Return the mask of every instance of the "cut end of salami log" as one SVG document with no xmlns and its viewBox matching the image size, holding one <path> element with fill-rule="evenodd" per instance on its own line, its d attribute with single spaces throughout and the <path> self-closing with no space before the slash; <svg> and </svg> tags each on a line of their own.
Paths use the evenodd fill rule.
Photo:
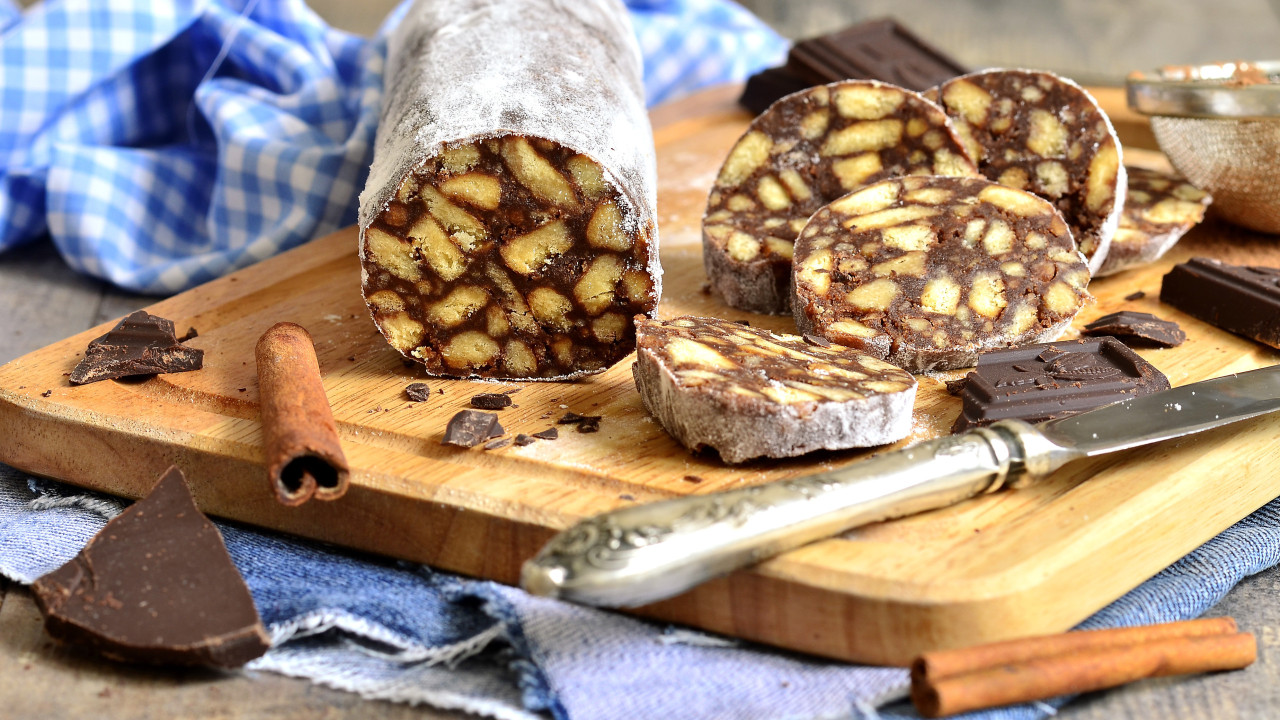
<svg viewBox="0 0 1280 720">
<path fill-rule="evenodd" d="M 632 315 L 651 315 L 660 296 L 653 141 L 643 102 L 640 57 L 623 5 L 613 0 L 566 4 L 540 0 L 417 2 L 390 40 L 387 91 L 369 183 L 361 198 L 360 245 L 364 297 L 377 325 L 391 345 L 435 375 L 457 377 L 563 379 L 601 371 L 627 356 L 636 347 Z"/>
</svg>

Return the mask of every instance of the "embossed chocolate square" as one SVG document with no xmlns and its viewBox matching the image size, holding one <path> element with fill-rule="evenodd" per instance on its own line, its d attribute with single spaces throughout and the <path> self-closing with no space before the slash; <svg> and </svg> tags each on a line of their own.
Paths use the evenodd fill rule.
<svg viewBox="0 0 1280 720">
<path fill-rule="evenodd" d="M 1007 419 L 1018 419 L 1033 423 L 1075 414 L 1133 397 L 1170 389 L 1166 376 L 1117 339 L 1105 336 L 1078 340 L 1035 344 L 980 354 L 976 368 L 968 374 L 962 392 L 963 408 L 951 431 L 957 432 Z"/>
</svg>

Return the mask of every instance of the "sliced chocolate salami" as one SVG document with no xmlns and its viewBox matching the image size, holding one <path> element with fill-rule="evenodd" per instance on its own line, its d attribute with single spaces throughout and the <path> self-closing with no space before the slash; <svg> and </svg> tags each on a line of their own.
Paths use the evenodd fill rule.
<svg viewBox="0 0 1280 720">
<path fill-rule="evenodd" d="M 638 353 L 632 372 L 646 409 L 684 446 L 694 451 L 707 447 L 717 450 L 725 462 L 736 463 L 759 457 L 788 457 L 823 449 L 831 450 L 879 445 L 901 439 L 910 433 L 916 380 L 904 370 L 846 347 L 816 345 L 799 336 L 783 335 L 715 318 L 683 317 L 664 322 L 637 317 Z"/>
<path fill-rule="evenodd" d="M 1120 143 L 1106 114 L 1083 88 L 1071 81 L 1048 72 L 1024 70 L 988 70 L 954 78 L 930 92 L 955 121 L 956 129 L 984 176 L 1009 187 L 1030 191 L 1051 201 L 1064 216 L 1092 272 L 1098 272 L 1105 260 L 1124 205 L 1126 182 Z"/>
<path fill-rule="evenodd" d="M 656 165 L 641 83 L 641 57 L 623 4 L 614 0 L 562 3 L 549 0 L 448 0 L 416 3 L 390 37 L 385 97 L 368 184 L 360 199 L 360 247 L 364 295 L 375 321 L 391 345 L 436 376 L 555 379 L 602 371 L 634 349 L 633 314 L 653 312 L 661 290 L 655 222 Z"/>
<path fill-rule="evenodd" d="M 801 332 L 817 334 L 915 372 L 972 366 L 983 350 L 1056 339 L 1090 298 L 1086 288 L 1091 275 L 1060 213 L 1041 197 L 978 178 L 909 177 L 882 181 L 840 198 L 816 212 L 796 241 L 794 316 Z"/>
<path fill-rule="evenodd" d="M 972 176 L 977 173 L 943 111 L 917 93 L 876 81 L 845 81 L 808 89 L 781 99 L 754 120 L 730 152 L 710 193 L 703 223 L 704 262 L 711 286 L 731 306 L 751 311 L 784 314 L 790 310 L 790 278 L 793 241 L 812 213 L 827 203 L 863 185 L 889 177 L 916 174 Z"/>
<path fill-rule="evenodd" d="M 1177 175 L 1144 168 L 1127 167 L 1127 194 L 1119 224 L 1106 259 L 1096 276 L 1109 275 L 1126 269 L 1151 263 L 1163 256 L 1189 230 L 1203 220 L 1207 207 L 1213 202 L 1210 194 L 1196 187 Z"/>
</svg>

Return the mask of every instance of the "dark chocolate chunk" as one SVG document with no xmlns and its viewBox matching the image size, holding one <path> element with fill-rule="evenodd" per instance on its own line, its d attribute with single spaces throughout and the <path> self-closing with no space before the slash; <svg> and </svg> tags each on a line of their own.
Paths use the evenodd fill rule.
<svg viewBox="0 0 1280 720">
<path fill-rule="evenodd" d="M 53 393 L 54 392 L 50 389 L 51 390 L 45 390 L 45 391 L 41 393 L 41 397 L 45 397 L 46 398 L 50 397 Z"/>
<path fill-rule="evenodd" d="M 181 337 L 177 338 L 178 343 L 184 343 L 199 336 L 195 327 L 189 327 L 186 333 Z"/>
<path fill-rule="evenodd" d="M 463 410 L 456 414 L 449 420 L 441 443 L 451 445 L 470 448 L 496 437 L 502 436 L 506 432 L 499 423 L 497 415 L 473 410 Z"/>
<path fill-rule="evenodd" d="M 427 384 L 419 382 L 408 384 L 404 389 L 404 391 L 409 400 L 415 402 L 426 402 L 430 397 L 431 391 Z"/>
<path fill-rule="evenodd" d="M 1093 336 L 1109 335 L 1131 344 L 1164 347 L 1175 347 L 1186 340 L 1186 333 L 1174 322 L 1162 319 L 1150 314 L 1126 311 L 1121 311 L 1100 317 L 1084 327 L 1081 334 Z"/>
<path fill-rule="evenodd" d="M 199 370 L 202 366 L 203 350 L 183 346 L 176 338 L 173 322 L 140 310 L 124 318 L 111 330 L 90 342 L 83 359 L 73 370 L 70 376 L 70 384 L 79 385 L 107 379 Z"/>
<path fill-rule="evenodd" d="M 748 78 L 742 94 L 739 98 L 739 104 L 755 114 L 761 114 L 775 101 L 785 96 L 817 84 L 801 79 L 784 67 L 776 67 L 763 70 Z M 705 290 L 709 293 L 711 287 L 707 286 Z"/>
<path fill-rule="evenodd" d="M 959 396 L 962 392 L 967 382 L 967 377 L 962 377 L 957 379 L 945 381 L 946 390 L 950 395 Z"/>
<path fill-rule="evenodd" d="M 811 334 L 806 334 L 802 336 L 806 343 L 819 347 L 828 348 L 832 346 L 831 341 L 823 337 Z"/>
<path fill-rule="evenodd" d="M 835 32 L 801 41 L 792 46 L 785 67 L 767 69 L 749 78 L 739 103 L 758 115 L 779 98 L 812 86 L 848 79 L 867 79 L 885 81 L 914 91 L 922 91 L 969 71 L 959 63 L 925 42 L 892 19 L 885 18 L 863 22 Z"/>
<path fill-rule="evenodd" d="M 473 408 L 492 410 L 497 410 L 506 408 L 512 405 L 512 400 L 508 394 L 498 393 L 483 393 L 475 395 L 471 398 L 470 403 Z"/>
<path fill-rule="evenodd" d="M 830 34 L 804 40 L 795 44 L 789 52 L 786 68 L 794 75 L 815 85 L 848 79 L 870 79 L 879 80 L 917 91 L 923 91 L 969 71 L 963 66 L 892 20 L 885 18 L 861 23 Z"/>
<path fill-rule="evenodd" d="M 577 433 L 591 433 L 598 432 L 601 418 L 597 416 L 589 417 L 576 424 Z"/>
<path fill-rule="evenodd" d="M 545 440 L 553 440 L 558 439 L 558 430 L 554 426 L 545 430 L 538 432 L 532 434 L 532 437 Z"/>
<path fill-rule="evenodd" d="M 1162 301 L 1214 326 L 1252 339 L 1275 348 L 1280 348 L 1280 268 L 1230 265 L 1211 258 L 1193 258 L 1188 262 L 1177 265 L 1163 277 L 1160 297 Z"/>
<path fill-rule="evenodd" d="M 1146 294 L 1143 290 L 1138 290 L 1124 297 L 1124 300 L 1132 302 L 1138 300 L 1145 298 Z"/>
<path fill-rule="evenodd" d="M 952 429 L 956 432 L 1006 419 L 1019 419 L 1034 423 L 1075 414 L 1132 397 L 1169 389 L 1169 382 L 1163 374 L 1114 337 L 1102 337 L 1017 347 L 980 354 L 975 370 L 969 373 L 962 392 L 963 408 Z"/>
<path fill-rule="evenodd" d="M 270 642 L 243 580 L 228 554 L 218 529 L 197 509 L 181 471 L 171 466 L 144 500 L 137 502 L 107 524 L 72 561 L 37 580 L 32 589 L 49 634 L 68 643 L 87 646 L 108 657 L 131 662 L 237 667 L 265 653 Z"/>
<path fill-rule="evenodd" d="M 590 416 L 582 415 L 572 412 L 568 412 L 557 421 L 557 425 L 572 424 L 580 424 L 586 422 L 593 422 L 598 423 L 602 416 Z"/>
<path fill-rule="evenodd" d="M 534 443 L 536 439 L 532 436 L 522 433 L 518 433 L 514 439 L 514 444 L 519 447 L 527 446 Z"/>
<path fill-rule="evenodd" d="M 499 449 L 511 444 L 512 440 L 505 438 L 493 440 L 486 443 L 483 447 L 485 451 Z"/>
</svg>

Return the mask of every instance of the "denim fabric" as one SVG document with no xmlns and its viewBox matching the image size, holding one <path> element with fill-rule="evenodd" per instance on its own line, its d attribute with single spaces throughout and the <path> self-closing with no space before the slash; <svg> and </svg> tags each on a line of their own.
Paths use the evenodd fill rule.
<svg viewBox="0 0 1280 720">
<path fill-rule="evenodd" d="M 907 681 L 905 670 L 857 666 L 811 658 L 684 629 L 671 628 L 604 611 L 533 597 L 513 588 L 439 573 L 414 565 L 359 555 L 220 522 L 230 553 L 243 574 L 273 640 L 272 650 L 249 667 L 302 677 L 370 697 L 463 709 L 500 718 L 530 718 L 541 712 L 574 720 L 639 720 L 915 717 L 909 706 L 885 703 L 903 695 Z M 1251 515 L 1087 620 L 1082 629 L 1190 619 L 1203 613 L 1241 579 L 1280 562 L 1280 498 Z M 49 481 L 35 481 L 0 465 L 0 573 L 24 584 L 68 561 L 124 502 Z M 1070 698 L 965 716 L 988 719 L 1044 717 Z"/>
<path fill-rule="evenodd" d="M 11 0 L 0 0 L 0 252 L 48 236 L 72 268 L 132 290 L 159 293 L 183 290 L 355 222 L 358 195 L 367 177 L 383 86 L 385 31 L 370 40 L 333 29 L 299 0 L 46 0 L 21 13 Z M 638 0 L 631 15 L 638 40 L 645 51 L 645 86 L 650 104 L 711 84 L 739 80 L 782 57 L 788 43 L 756 18 L 728 0 Z M 403 3 L 382 25 L 391 28 L 407 6 Z"/>
</svg>

